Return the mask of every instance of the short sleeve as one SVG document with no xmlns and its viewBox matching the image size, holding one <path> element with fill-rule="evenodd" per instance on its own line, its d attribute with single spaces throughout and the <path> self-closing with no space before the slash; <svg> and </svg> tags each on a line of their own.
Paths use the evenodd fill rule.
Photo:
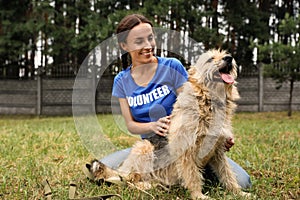
<svg viewBox="0 0 300 200">
<path fill-rule="evenodd" d="M 188 79 L 188 74 L 186 70 L 182 64 L 178 59 L 174 58 L 172 59 L 171 68 L 175 69 L 172 72 L 172 80 L 174 80 L 174 88 L 177 89 L 181 87 Z"/>
<path fill-rule="evenodd" d="M 123 79 L 122 81 L 123 74 L 121 71 L 119 74 L 118 73 L 114 79 L 114 81 L 112 91 L 112 96 L 114 96 L 120 98 L 124 98 L 126 97 L 125 92 L 123 86 L 124 88 Z"/>
</svg>

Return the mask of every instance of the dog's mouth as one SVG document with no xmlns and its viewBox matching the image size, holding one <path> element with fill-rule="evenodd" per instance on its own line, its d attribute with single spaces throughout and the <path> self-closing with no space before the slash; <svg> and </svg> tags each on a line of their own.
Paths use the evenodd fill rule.
<svg viewBox="0 0 300 200">
<path fill-rule="evenodd" d="M 223 58 L 224 64 L 219 68 L 219 72 L 223 81 L 228 84 L 233 84 L 234 82 L 234 78 L 230 73 L 232 69 L 233 68 L 232 63 L 233 58 L 231 56 L 227 56 Z"/>
</svg>

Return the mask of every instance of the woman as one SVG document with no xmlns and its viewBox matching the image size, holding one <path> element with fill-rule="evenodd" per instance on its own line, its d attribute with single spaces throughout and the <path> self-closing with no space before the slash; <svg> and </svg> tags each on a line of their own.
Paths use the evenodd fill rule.
<svg viewBox="0 0 300 200">
<path fill-rule="evenodd" d="M 115 77 L 112 94 L 119 99 L 121 111 L 126 123 L 127 129 L 133 134 L 141 135 L 141 138 L 149 140 L 155 146 L 158 140 L 166 141 L 165 137 L 168 131 L 170 120 L 169 115 L 170 115 L 177 96 L 181 89 L 183 84 L 187 81 L 188 74 L 180 61 L 174 58 L 163 58 L 154 55 L 156 44 L 154 39 L 153 26 L 151 22 L 142 15 L 134 14 L 125 17 L 121 20 L 117 28 L 117 34 L 119 44 L 123 54 L 123 61 L 127 61 L 126 57 L 129 53 L 132 63 Z M 100 161 L 112 168 L 117 168 L 126 158 L 131 149 L 126 149 L 110 155 L 100 160 Z M 240 185 L 244 188 L 249 187 L 251 184 L 248 174 L 238 165 L 231 160 L 228 159 L 236 174 Z M 234 144 L 234 140 L 230 138 L 225 145 L 228 151 Z"/>
</svg>

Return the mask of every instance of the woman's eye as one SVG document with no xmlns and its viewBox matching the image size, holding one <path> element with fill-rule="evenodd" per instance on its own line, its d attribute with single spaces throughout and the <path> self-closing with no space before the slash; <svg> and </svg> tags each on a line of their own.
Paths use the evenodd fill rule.
<svg viewBox="0 0 300 200">
<path fill-rule="evenodd" d="M 149 39 L 147 40 L 152 41 L 154 37 L 152 36 L 154 35 L 152 35 L 147 38 Z"/>
<path fill-rule="evenodd" d="M 136 40 L 135 43 L 138 44 L 142 44 L 144 42 L 141 40 Z"/>
</svg>

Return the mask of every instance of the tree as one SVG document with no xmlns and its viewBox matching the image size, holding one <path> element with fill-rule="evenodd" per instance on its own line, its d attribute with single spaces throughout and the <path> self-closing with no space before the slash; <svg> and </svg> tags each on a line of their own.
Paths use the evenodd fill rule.
<svg viewBox="0 0 300 200">
<path fill-rule="evenodd" d="M 72 64 L 77 65 L 81 64 L 86 55 L 96 46 L 113 34 L 118 22 L 128 13 L 142 13 L 154 22 L 155 26 L 174 30 L 199 42 L 205 50 L 212 48 L 222 48 L 227 50 L 235 56 L 239 64 L 245 69 L 250 68 L 256 70 L 252 61 L 253 51 L 250 45 L 251 41 L 256 39 L 260 45 L 272 40 L 279 32 L 276 20 L 284 19 L 284 13 L 288 12 L 292 17 L 300 10 L 293 5 L 298 5 L 296 0 L 247 0 L 243 1 L 227 0 L 146 0 L 123 1 L 119 0 L 72 0 L 68 1 L 62 0 L 33 0 L 15 1 L 1 0 L 0 5 L 0 74 L 2 69 L 25 68 L 26 74 L 33 74 L 35 63 L 35 53 L 42 51 L 41 64 L 44 67 L 58 68 L 61 64 Z M 180 52 L 184 52 L 190 58 L 196 56 L 183 45 L 176 44 L 168 44 L 172 48 L 177 45 Z M 278 38 L 286 44 L 289 40 L 289 35 L 280 34 Z M 275 18 L 275 23 L 269 24 Z M 191 41 L 182 41 L 186 44 Z"/>
<path fill-rule="evenodd" d="M 223 21 L 218 18 L 222 15 L 221 14 L 218 10 L 219 4 L 218 0 L 213 0 L 215 1 L 207 2 L 209 1 L 204 1 L 196 7 L 195 7 L 193 11 L 193 15 L 191 16 L 190 17 L 188 22 L 191 28 L 192 32 L 190 33 L 192 38 L 193 38 L 199 42 L 203 43 L 205 51 L 206 50 L 208 50 L 212 48 L 222 48 L 224 39 L 224 34 L 220 33 L 220 28 L 221 30 L 223 25 Z"/>
<path fill-rule="evenodd" d="M 38 57 L 40 57 L 39 66 L 37 67 L 43 67 L 48 66 L 49 62 L 49 58 L 52 57 L 53 53 L 54 52 L 52 47 L 53 39 L 51 35 L 51 34 L 55 32 L 56 28 L 53 22 L 54 20 L 55 12 L 56 14 L 54 7 L 49 4 L 51 4 L 50 0 L 40 0 L 36 1 L 32 1 L 34 2 L 33 6 L 32 19 L 31 21 L 33 21 L 32 26 L 36 26 L 31 30 L 34 30 L 34 37 L 35 39 L 33 44 L 32 45 L 32 49 L 36 51 L 39 50 L 41 55 Z M 39 44 L 39 46 L 35 45 Z"/>
<path fill-rule="evenodd" d="M 270 14 L 268 10 L 268 5 L 264 4 L 266 1 L 257 1 L 259 2 L 249 0 L 243 1 L 228 0 L 224 2 L 224 18 L 227 23 L 225 27 L 226 27 L 227 36 L 224 42 L 225 43 L 224 48 L 229 50 L 237 60 L 240 65 L 247 69 L 247 71 L 253 71 L 248 69 L 254 69 L 254 63 L 252 62 L 253 52 L 252 48 L 250 46 L 252 40 L 256 38 L 260 41 L 267 41 L 270 35 L 268 20 Z"/>
<path fill-rule="evenodd" d="M 259 46 L 260 51 L 259 60 L 269 60 L 265 58 L 270 58 L 271 63 L 266 63 L 266 74 L 276 80 L 278 84 L 277 88 L 280 88 L 284 82 L 288 82 L 290 87 L 289 95 L 288 112 L 288 116 L 292 116 L 292 105 L 294 84 L 296 81 L 300 81 L 300 45 L 298 34 L 300 30 L 299 26 L 300 22 L 299 17 L 298 19 L 290 16 L 287 12 L 285 18 L 280 22 L 279 27 L 279 32 L 281 36 L 285 36 L 280 41 L 269 44 Z"/>
<path fill-rule="evenodd" d="M 19 2 L 13 1 L 4 0 L 0 2 L 0 55 L 1 71 L 2 75 L 12 76 L 19 75 L 20 68 L 25 68 L 29 65 L 33 66 L 28 55 L 30 39 L 32 39 L 33 33 L 28 22 L 31 13 L 30 6 L 31 5 L 29 0 Z"/>
</svg>

